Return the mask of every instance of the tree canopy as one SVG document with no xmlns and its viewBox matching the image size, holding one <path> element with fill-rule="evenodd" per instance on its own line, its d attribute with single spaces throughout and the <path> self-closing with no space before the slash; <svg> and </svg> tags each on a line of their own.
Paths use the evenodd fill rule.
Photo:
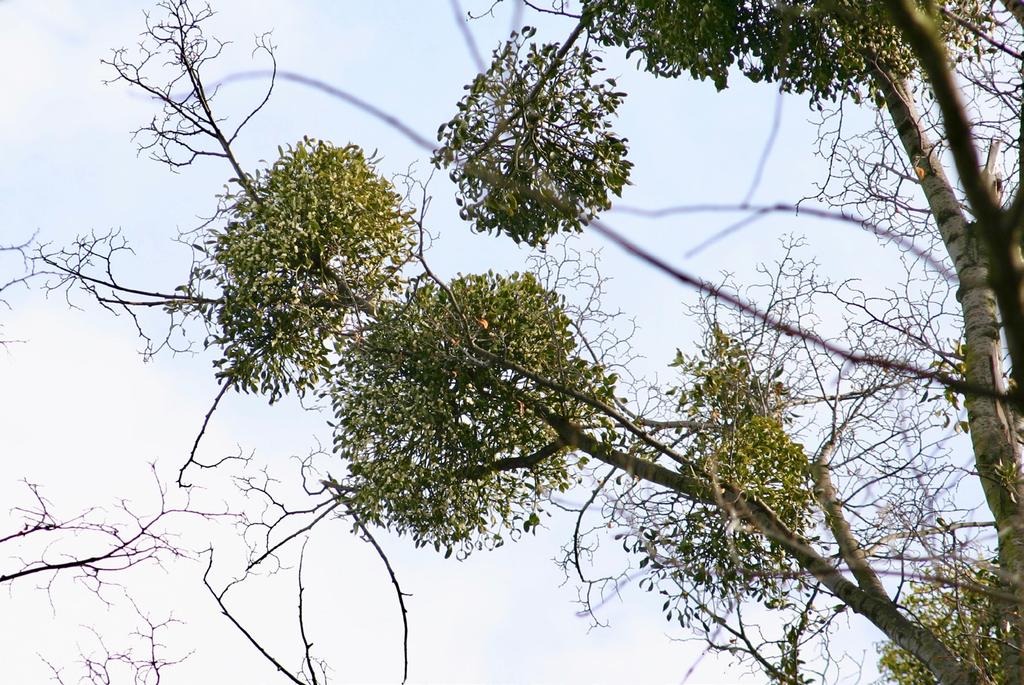
<svg viewBox="0 0 1024 685">
<path fill-rule="evenodd" d="M 562 565 L 582 585 L 585 612 L 626 581 L 659 595 L 664 617 L 780 684 L 836 680 L 833 638 L 840 617 L 852 615 L 880 632 L 879 671 L 887 682 L 980 685 L 1024 682 L 1024 485 L 1021 478 L 1024 365 L 1024 198 L 1020 197 L 1023 11 L 1018 3 L 928 2 L 601 0 L 524 4 L 558 24 L 565 40 L 540 43 L 534 28 L 517 28 L 469 85 L 425 157 L 453 183 L 440 190 L 416 171 L 387 179 L 357 140 L 335 143 L 309 138 L 278 148 L 277 160 L 246 170 L 231 146 L 260 105 L 229 131 L 203 78 L 220 45 L 205 34 L 207 15 L 184 0 L 164 0 L 148 25 L 141 52 L 117 51 L 110 64 L 119 80 L 158 99 L 163 114 L 141 129 L 143 147 L 177 170 L 207 156 L 224 160 L 227 184 L 211 221 L 181 236 L 193 254 L 193 268 L 163 291 L 129 288 L 112 275 L 117 236 L 90 236 L 68 247 L 42 247 L 37 258 L 51 290 L 82 288 L 107 307 L 160 309 L 173 326 L 212 348 L 219 393 L 205 420 L 231 391 L 263 395 L 271 404 L 291 393 L 328 407 L 331 454 L 302 462 L 299 477 L 312 504 L 284 510 L 283 518 L 342 516 L 380 552 L 372 530 L 387 530 L 458 559 L 535 533 L 566 492 L 581 495 Z M 805 211 L 867 230 L 904 259 L 904 277 L 882 294 L 819 276 L 795 239 L 755 285 L 705 281 L 629 241 L 606 214 L 626 191 L 635 167 L 615 122 L 627 95 L 600 65 L 612 53 L 659 77 L 707 80 L 721 90 L 739 76 L 803 97 L 821 117 L 821 148 L 831 171 L 802 206 L 755 207 L 740 197 L 729 210 L 750 215 Z M 671 380 L 632 373 L 630 343 L 603 344 L 614 324 L 592 283 L 554 248 L 591 231 L 697 293 L 686 314 L 700 324 L 704 338 L 663 365 Z M 530 271 L 439 276 L 431 266 L 429 199 L 433 192 L 451 194 L 466 228 L 536 249 Z M 594 549 L 611 539 L 625 551 L 613 575 L 590 578 Z M 859 134 L 843 129 L 842 113 L 868 110 L 876 124 Z M 318 682 L 305 633 L 305 663 L 294 673 L 274 662 L 294 682 Z M 157 56 L 173 71 L 169 87 L 155 86 L 148 71 Z M 181 472 L 201 477 L 196 453 L 206 422 Z M 254 551 L 255 565 L 298 535 Z M 406 615 L 395 571 L 381 552 Z"/>
</svg>

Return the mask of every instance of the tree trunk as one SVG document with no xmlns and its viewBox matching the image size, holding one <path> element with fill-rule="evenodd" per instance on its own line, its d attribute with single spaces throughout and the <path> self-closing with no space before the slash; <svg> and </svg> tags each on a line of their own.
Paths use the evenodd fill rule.
<svg viewBox="0 0 1024 685">
<path fill-rule="evenodd" d="M 945 173 L 932 142 L 925 137 L 923 123 L 907 87 L 877 67 L 874 80 L 884 96 L 888 110 L 911 165 L 917 168 L 924 194 L 959 281 L 957 297 L 961 307 L 966 352 L 965 379 L 970 385 L 988 390 L 988 394 L 969 396 L 965 400 L 976 466 L 987 503 L 993 515 L 998 532 L 998 557 L 1003 591 L 1018 598 L 1016 602 L 1003 601 L 997 602 L 1009 628 L 1010 637 L 1003 654 L 1003 668 L 1008 684 L 1019 685 L 1024 682 L 1021 656 L 1024 645 L 1024 626 L 1021 609 L 1024 604 L 1024 587 L 1021 582 L 1024 565 L 1024 530 L 1021 519 L 1020 452 L 1011 408 L 994 396 L 1004 393 L 1000 324 L 988 261 L 972 224 L 967 221 L 959 200 Z"/>
</svg>

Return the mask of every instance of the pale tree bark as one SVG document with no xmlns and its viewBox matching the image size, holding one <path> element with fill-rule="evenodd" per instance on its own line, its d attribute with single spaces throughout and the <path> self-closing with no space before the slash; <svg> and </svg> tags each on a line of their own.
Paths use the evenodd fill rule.
<svg viewBox="0 0 1024 685">
<path fill-rule="evenodd" d="M 1021 616 L 1024 605 L 1024 530 L 1021 507 L 1020 452 L 1013 416 L 1016 410 L 998 397 L 1005 394 L 1001 329 L 1007 335 L 1014 379 L 1024 371 L 1024 361 L 1016 347 L 1024 330 L 1015 323 L 1022 315 L 1017 279 L 1006 274 L 1019 271 L 1020 249 L 1006 249 L 1020 243 L 1007 240 L 1006 218 L 994 198 L 993 189 L 985 187 L 963 105 L 939 87 L 936 94 L 950 140 L 958 171 L 977 221 L 969 222 L 933 141 L 926 136 L 924 123 L 907 86 L 878 64 L 873 75 L 910 164 L 916 170 L 937 229 L 960 282 L 957 297 L 960 304 L 966 350 L 965 379 L 971 386 L 987 391 L 967 397 L 966 404 L 976 467 L 984 494 L 998 531 L 998 561 L 1003 590 L 1017 598 L 1016 602 L 999 600 L 1000 611 L 1005 617 L 1011 637 L 1003 651 L 1003 670 L 1009 683 L 1024 683 L 1024 621 Z M 945 80 L 930 75 L 933 86 L 941 80 L 948 89 L 953 77 L 945 65 Z"/>
<path fill-rule="evenodd" d="M 888 110 L 911 163 L 923 170 L 921 185 L 941 237 L 956 271 L 959 283 L 957 295 L 964 323 L 964 341 L 967 347 L 965 379 L 971 386 L 988 390 L 988 394 L 971 397 L 967 403 L 972 442 L 986 496 L 999 525 L 1001 538 L 1017 527 L 1009 525 L 1019 516 L 1020 487 L 997 475 L 1016 468 L 1020 456 L 1009 408 L 995 396 L 1003 393 L 1003 371 L 1000 325 L 994 292 L 990 285 L 987 259 L 963 212 L 955 193 L 935 152 L 935 144 L 925 137 L 921 118 L 906 88 L 879 71 L 876 81 L 885 97 Z M 1015 544 L 1021 545 L 1023 538 L 1010 536 Z"/>
<path fill-rule="evenodd" d="M 878 597 L 889 599 L 880 578 L 870 565 L 867 555 L 854 534 L 846 518 L 838 493 L 831 476 L 830 460 L 835 450 L 839 438 L 838 434 L 832 436 L 819 451 L 816 461 L 812 468 L 815 496 L 825 516 L 825 520 L 839 548 L 840 553 L 861 589 Z"/>
</svg>

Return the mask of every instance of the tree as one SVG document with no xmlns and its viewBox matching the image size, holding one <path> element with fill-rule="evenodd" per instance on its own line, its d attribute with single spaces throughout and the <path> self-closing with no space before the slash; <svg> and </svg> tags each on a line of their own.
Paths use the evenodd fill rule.
<svg viewBox="0 0 1024 685">
<path fill-rule="evenodd" d="M 427 189 L 419 178 L 385 179 L 362 148 L 305 138 L 261 170 L 243 169 L 231 145 L 262 103 L 230 131 L 215 113 L 203 70 L 220 49 L 202 30 L 209 12 L 167 0 L 167 18 L 150 22 L 140 56 L 118 51 L 110 62 L 118 78 L 158 99 L 163 114 L 142 130 L 143 148 L 175 168 L 205 157 L 223 158 L 233 174 L 214 221 L 183 237 L 195 250 L 194 266 L 178 288 L 154 293 L 124 286 L 109 274 L 117 237 L 97 235 L 41 256 L 55 289 L 82 286 L 107 307 L 163 309 L 175 330 L 203 329 L 222 388 L 206 420 L 229 391 L 260 393 L 273 402 L 289 391 L 328 402 L 333 410 L 334 457 L 302 464 L 313 506 L 289 509 L 271 526 L 258 562 L 298 535 L 269 536 L 291 514 L 342 515 L 379 550 L 370 528 L 386 528 L 458 557 L 534 532 L 557 492 L 590 489 L 564 561 L 585 587 L 601 594 L 630 573 L 588 580 L 586 559 L 604 530 L 614 525 L 644 587 L 663 596 L 665 616 L 705 636 L 710 648 L 750 660 L 775 682 L 800 683 L 828 670 L 830 626 L 842 612 L 856 613 L 884 634 L 881 668 L 896 682 L 1020 683 L 1024 675 L 1024 537 L 1018 427 L 1024 383 L 1024 274 L 1020 185 L 1020 47 L 1024 13 L 1017 4 L 878 2 L 708 3 L 601 0 L 534 8 L 562 16 L 572 26 L 560 44 L 534 44 L 529 29 L 515 34 L 467 89 L 453 119 L 441 126 L 431 160 L 450 175 L 462 216 L 473 228 L 543 248 L 567 232 L 594 231 L 704 296 L 690 313 L 706 323 L 701 351 L 677 354 L 674 382 L 662 384 L 631 378 L 623 346 L 604 344 L 609 322 L 592 299 L 574 300 L 570 291 L 587 277 L 559 271 L 557 249 L 538 252 L 536 273 L 466 275 L 442 280 L 428 265 Z M 794 245 L 759 285 L 709 284 L 632 244 L 601 217 L 629 181 L 628 145 L 613 129 L 624 96 L 600 71 L 602 49 L 636 55 L 641 68 L 670 79 L 685 73 L 724 89 L 735 72 L 805 97 L 822 111 L 877 107 L 879 127 L 855 137 L 826 115 L 822 145 L 834 168 L 810 211 L 867 228 L 906 257 L 906 279 L 886 296 L 819 278 Z M 962 468 L 950 443 L 953 429 L 968 433 L 973 463 Z M 154 81 L 146 68 L 165 59 L 174 71 L 167 85 Z M 747 619 L 754 605 L 778 615 L 781 627 Z M 844 318 L 839 331 L 817 323 L 823 306 Z M 751 207 L 745 200 L 730 209 L 757 215 L 793 207 Z M 304 633 L 307 658 L 301 678 L 317 679 Z M 311 80 L 275 70 L 269 77 Z"/>
</svg>

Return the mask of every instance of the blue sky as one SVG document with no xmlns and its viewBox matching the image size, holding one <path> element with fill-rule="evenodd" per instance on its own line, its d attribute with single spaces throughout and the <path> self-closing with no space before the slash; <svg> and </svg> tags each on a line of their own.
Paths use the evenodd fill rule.
<svg viewBox="0 0 1024 685">
<path fill-rule="evenodd" d="M 154 289 L 172 287 L 183 279 L 189 256 L 169 239 L 210 211 L 230 172 L 215 160 L 176 173 L 137 155 L 129 133 L 153 116 L 153 104 L 117 85 L 101 84 L 112 73 L 99 63 L 113 47 L 132 44 L 149 2 L 0 1 L 0 50 L 8 67 L 0 75 L 0 243 L 31 237 L 61 245 L 82 232 L 120 228 L 138 252 L 121 264 L 125 280 Z M 161 476 L 172 479 L 217 388 L 206 356 L 162 355 L 145 364 L 128 320 L 107 315 L 79 295 L 72 310 L 58 297 L 18 289 L 2 319 L 6 336 L 24 341 L 0 353 L 0 502 L 24 495 L 19 478 L 41 483 L 54 502 L 68 510 L 130 498 L 151 507 L 156 493 L 147 463 L 155 460 Z M 600 611 L 612 627 L 594 630 L 574 613 L 575 588 L 550 561 L 566 538 L 566 522 L 558 518 L 535 538 L 458 564 L 383 535 L 410 598 L 413 682 L 681 682 L 695 663 L 689 682 L 761 682 L 727 667 L 665 623 L 657 601 L 630 587 Z M 214 0 L 214 34 L 234 42 L 210 80 L 250 68 L 251 37 L 272 28 L 280 67 L 323 80 L 372 102 L 431 139 L 476 71 L 447 1 L 339 2 Z M 772 88 L 741 83 L 724 93 L 686 80 L 653 81 L 613 54 L 607 68 L 629 94 L 619 129 L 629 138 L 635 173 L 622 204 L 645 207 L 738 201 L 745 195 L 773 125 L 777 97 Z M 390 587 L 375 555 L 339 524 L 314 535 L 306 558 L 314 634 L 338 682 L 394 681 L 398 666 L 399 625 Z M 808 252 L 836 274 L 885 278 L 887 265 L 872 255 L 870 273 L 848 255 L 879 254 L 872 239 L 847 226 L 781 219 L 763 222 L 688 259 L 683 255 L 724 223 L 720 217 L 652 222 L 612 212 L 608 223 L 695 274 L 715 279 L 724 269 L 746 278 L 758 262 L 776 256 L 778 236 L 795 229 L 809 235 Z M 51 597 L 22 584 L 0 598 L 0 639 L 9 682 L 44 682 L 47 672 L 37 653 L 73 669 L 78 645 L 89 649 L 88 624 L 114 642 L 132 616 L 106 607 L 74 585 L 57 583 Z M 195 655 L 168 674 L 165 682 L 276 682 L 272 669 L 241 641 L 197 587 L 201 566 L 183 562 L 130 575 L 139 604 L 158 615 L 171 611 L 186 624 L 168 644 Z M 427 171 L 429 154 L 381 123 L 335 99 L 292 83 L 280 83 L 268 107 L 243 134 L 236 149 L 249 169 L 274 156 L 277 147 L 308 135 L 379 151 L 383 172 Z M 662 370 L 676 348 L 691 345 L 695 330 L 679 306 L 695 296 L 589 234 L 579 245 L 603 250 L 602 271 L 612 277 L 606 304 L 635 316 L 642 372 Z M 288 402 L 270 408 L 258 399 L 232 396 L 218 413 L 203 448 L 207 455 L 252 450 L 277 473 L 289 473 L 289 456 L 304 454 L 326 435 L 322 419 Z M 812 157 L 815 130 L 805 101 L 785 98 L 776 142 L 754 201 L 793 202 L 810 193 L 825 167 Z M 430 259 L 443 272 L 517 269 L 527 253 L 504 239 L 474 235 L 456 218 L 444 174 L 438 174 L 430 225 L 440 237 Z M 237 599 L 256 630 L 296 664 L 292 576 L 285 573 Z M 509 2 L 470 26 L 485 56 L 509 30 Z M 235 116 L 260 97 L 261 82 L 227 84 L 218 101 L 224 115 Z M 209 534 L 223 550 L 232 548 L 231 529 L 210 531 L 182 524 L 200 540 Z M 871 635 L 855 630 L 852 654 L 872 665 Z M 540 35 L 556 40 L 572 26 L 544 21 Z M 215 481 L 200 496 L 218 502 Z M 489 2 L 464 3 L 466 10 L 483 11 Z"/>
</svg>

